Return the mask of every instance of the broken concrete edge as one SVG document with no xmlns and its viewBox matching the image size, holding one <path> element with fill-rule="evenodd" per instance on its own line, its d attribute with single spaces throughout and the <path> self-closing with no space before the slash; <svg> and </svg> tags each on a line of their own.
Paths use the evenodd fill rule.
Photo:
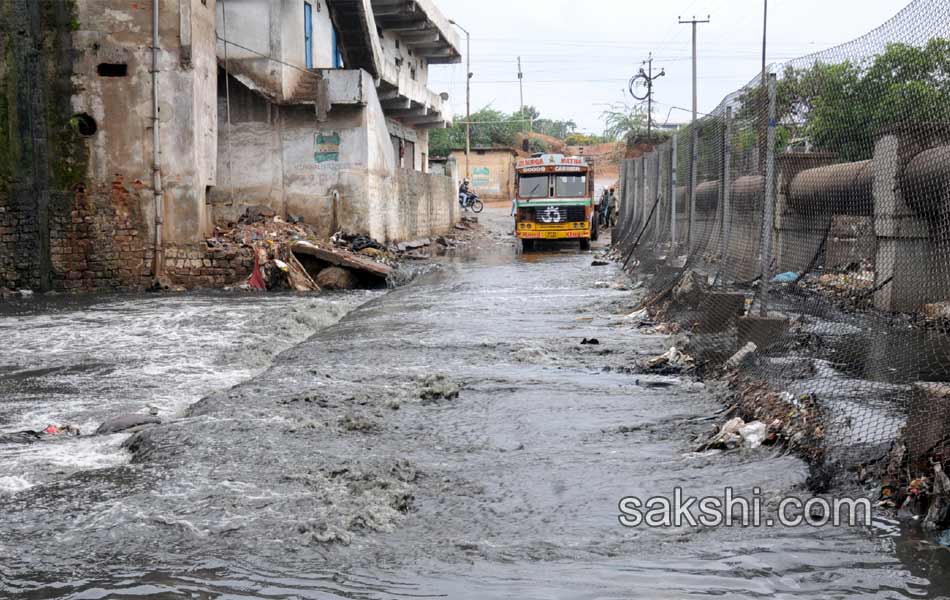
<svg viewBox="0 0 950 600">
<path fill-rule="evenodd" d="M 747 315 L 739 318 L 737 324 L 738 342 L 741 347 L 750 342 L 754 343 L 758 348 L 764 351 L 780 342 L 790 326 L 790 320 L 784 317 Z"/>
<path fill-rule="evenodd" d="M 887 456 L 887 463 L 881 478 L 880 505 L 893 509 L 907 509 L 922 519 L 923 529 L 936 530 L 949 525 L 945 507 L 950 506 L 950 490 L 945 472 L 950 465 L 950 441 L 944 433 L 950 418 L 950 385 L 940 382 L 917 381 L 910 385 L 910 405 L 907 418 Z"/>
<path fill-rule="evenodd" d="M 305 241 L 297 241 L 290 246 L 293 253 L 307 255 L 334 266 L 355 270 L 377 278 L 385 279 L 394 271 L 391 266 L 348 252 L 323 248 L 311 242 Z"/>
</svg>

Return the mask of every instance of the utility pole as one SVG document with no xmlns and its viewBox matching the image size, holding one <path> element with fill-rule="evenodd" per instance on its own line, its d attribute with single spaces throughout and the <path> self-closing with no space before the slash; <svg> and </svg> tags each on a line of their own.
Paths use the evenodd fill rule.
<svg viewBox="0 0 950 600">
<path fill-rule="evenodd" d="M 466 132 L 465 171 L 465 178 L 471 178 L 470 165 L 471 133 L 470 98 L 470 84 L 473 73 L 471 72 L 470 53 L 470 34 L 466 29 L 453 20 L 448 21 L 457 27 L 465 33 L 466 39 L 466 69 L 467 73 L 466 82 Z"/>
<path fill-rule="evenodd" d="M 523 85 L 523 75 L 521 65 L 521 58 L 520 55 L 517 59 L 518 69 L 519 90 L 520 100 L 520 108 L 521 118 L 524 119 L 524 108 Z"/>
<path fill-rule="evenodd" d="M 652 101 L 654 80 L 666 75 L 663 68 L 660 73 L 654 77 L 652 67 L 653 59 L 651 51 L 648 59 L 640 63 L 648 65 L 648 71 L 645 72 L 641 65 L 639 73 L 630 80 L 629 91 L 634 98 L 641 101 L 646 99 L 648 104 L 648 109 L 647 138 L 650 139 L 652 132 Z M 646 86 L 646 96 L 638 96 L 634 89 L 640 86 Z"/>
<path fill-rule="evenodd" d="M 767 58 L 767 35 L 768 13 L 768 0 L 764 0 L 763 29 L 762 55 L 761 68 L 761 79 L 763 87 L 767 85 L 766 62 Z"/>
<path fill-rule="evenodd" d="M 694 125 L 697 119 L 698 109 L 697 78 L 697 25 L 710 23 L 710 16 L 705 20 L 698 20 L 694 17 L 690 20 L 679 19 L 679 24 L 690 24 L 692 27 L 692 118 Z"/>
<path fill-rule="evenodd" d="M 694 243 L 694 229 L 697 174 L 698 144 L 698 131 L 697 127 L 698 105 L 697 72 L 698 59 L 697 54 L 697 25 L 709 23 L 711 17 L 707 14 L 707 20 L 698 20 L 694 17 L 690 20 L 679 19 L 679 24 L 690 24 L 692 28 L 692 111 L 691 134 L 690 176 L 689 195 L 690 200 L 689 209 L 689 219 L 687 251 L 691 251 Z"/>
<path fill-rule="evenodd" d="M 761 270 L 761 276 L 759 293 L 761 294 L 760 307 L 760 316 L 768 316 L 768 299 L 772 259 L 772 243 L 774 220 L 774 211 L 776 199 L 775 176 L 776 95 L 776 76 L 773 72 L 767 77 L 768 109 L 768 126 L 766 148 L 765 190 L 760 248 Z"/>
</svg>

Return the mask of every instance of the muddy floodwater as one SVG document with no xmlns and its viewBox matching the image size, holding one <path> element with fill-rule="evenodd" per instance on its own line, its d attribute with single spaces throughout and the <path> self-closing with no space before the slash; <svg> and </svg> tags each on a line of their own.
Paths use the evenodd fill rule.
<svg viewBox="0 0 950 600">
<path fill-rule="evenodd" d="M 670 496 L 677 486 L 690 496 L 722 496 L 726 486 L 749 496 L 757 487 L 770 503 L 786 495 L 806 495 L 807 466 L 797 458 L 768 448 L 694 455 L 694 439 L 719 421 L 720 405 L 703 386 L 685 380 L 642 376 L 623 368 L 666 350 L 665 340 L 617 324 L 636 304 L 617 266 L 591 267 L 592 255 L 568 246 L 520 256 L 510 244 L 445 259 L 439 268 L 393 291 L 310 296 L 215 293 L 84 299 L 41 298 L 5 307 L 0 318 L 1 431 L 42 428 L 49 423 L 76 423 L 86 435 L 110 415 L 156 410 L 166 423 L 141 433 L 56 439 L 29 445 L 0 444 L 0 598 L 701 598 L 938 598 L 950 593 L 946 548 L 879 516 L 871 527 L 725 528 L 625 528 L 618 523 L 618 501 L 624 496 Z"/>
</svg>

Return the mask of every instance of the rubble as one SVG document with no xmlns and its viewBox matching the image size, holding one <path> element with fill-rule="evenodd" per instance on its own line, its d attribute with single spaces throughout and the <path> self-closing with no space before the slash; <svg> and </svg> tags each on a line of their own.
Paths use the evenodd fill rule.
<svg viewBox="0 0 950 600">
<path fill-rule="evenodd" d="M 453 381 L 444 375 L 440 374 L 435 374 L 422 379 L 419 397 L 425 405 L 431 403 L 444 399 L 449 400 L 457 398 L 462 388 L 461 384 Z"/>
<path fill-rule="evenodd" d="M 316 282 L 322 289 L 341 290 L 347 290 L 355 288 L 357 284 L 357 280 L 351 271 L 340 267 L 333 266 L 321 270 L 317 276 Z"/>
<path fill-rule="evenodd" d="M 651 359 L 647 362 L 646 367 L 652 371 L 662 371 L 665 373 L 677 373 L 689 370 L 695 365 L 692 357 L 680 351 L 675 346 L 670 348 L 667 352 Z"/>
<path fill-rule="evenodd" d="M 691 271 L 684 275 L 673 289 L 672 294 L 674 303 L 683 306 L 694 307 L 699 305 L 702 301 L 705 295 L 708 285 L 704 277 L 695 271 Z"/>
<path fill-rule="evenodd" d="M 393 281 L 391 276 L 402 260 L 423 260 L 431 258 L 431 253 L 419 251 L 430 247 L 442 251 L 465 242 L 464 238 L 477 236 L 477 218 L 464 216 L 455 229 L 464 233 L 451 237 L 423 238 L 396 243 L 384 244 L 366 235 L 342 231 L 335 232 L 329 239 L 321 238 L 315 228 L 296 215 L 283 219 L 267 206 L 258 205 L 248 207 L 237 223 L 215 227 L 213 236 L 205 240 L 203 253 L 180 258 L 170 253 L 170 267 L 174 278 L 199 285 L 225 284 L 223 276 L 230 278 L 251 271 L 242 288 L 262 290 L 289 289 L 300 291 L 317 291 L 324 287 L 328 289 L 351 289 L 357 287 L 383 287 Z M 226 274 L 222 268 L 225 264 L 228 268 Z"/>
<path fill-rule="evenodd" d="M 724 368 L 728 370 L 738 368 L 744 364 L 757 350 L 757 345 L 753 342 L 748 342 L 730 358 L 724 363 Z"/>
</svg>

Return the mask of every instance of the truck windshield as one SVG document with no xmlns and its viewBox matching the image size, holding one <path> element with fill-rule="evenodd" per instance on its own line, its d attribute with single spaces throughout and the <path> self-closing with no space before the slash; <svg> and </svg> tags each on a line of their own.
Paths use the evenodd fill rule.
<svg viewBox="0 0 950 600">
<path fill-rule="evenodd" d="M 556 179 L 556 197 L 582 197 L 586 195 L 587 187 L 587 175 L 559 175 Z"/>
<path fill-rule="evenodd" d="M 519 178 L 519 196 L 523 198 L 538 198 L 547 197 L 549 192 L 548 188 L 549 184 L 549 179 L 548 175 L 524 175 Z"/>
</svg>

